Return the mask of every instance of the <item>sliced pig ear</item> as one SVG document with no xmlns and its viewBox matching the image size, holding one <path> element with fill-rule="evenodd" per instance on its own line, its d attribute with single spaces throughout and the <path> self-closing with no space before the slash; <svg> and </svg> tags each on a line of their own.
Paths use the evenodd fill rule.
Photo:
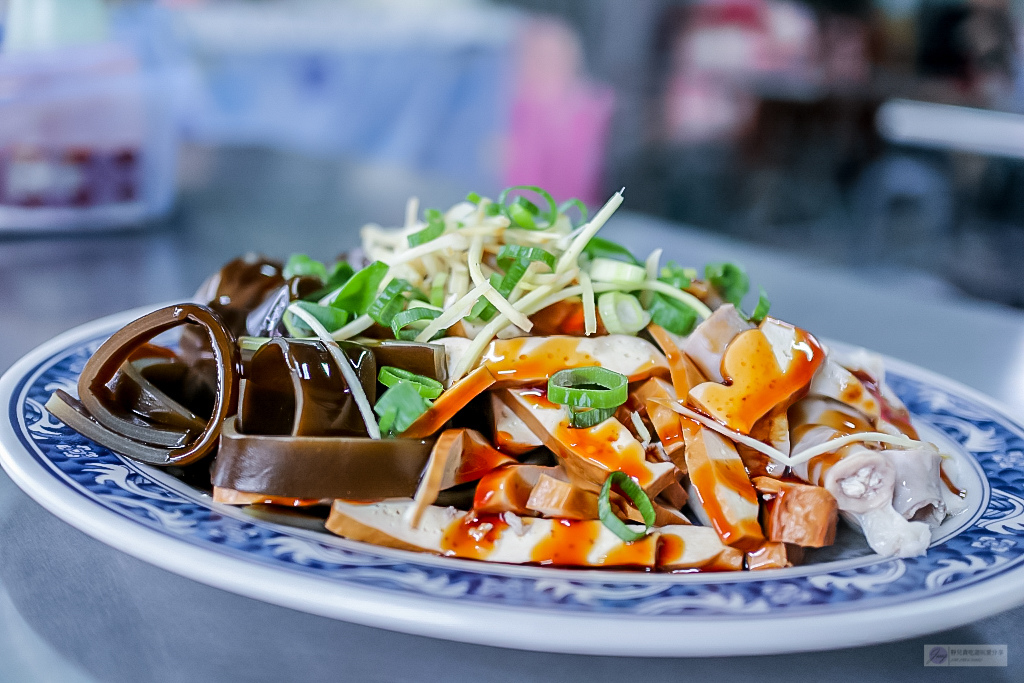
<svg viewBox="0 0 1024 683">
<path fill-rule="evenodd" d="M 688 337 L 683 349 L 706 377 L 715 382 L 724 382 L 721 368 L 723 356 L 728 345 L 738 334 L 755 326 L 743 319 L 732 304 L 727 304 L 720 307 L 708 318 L 701 323 Z"/>
</svg>

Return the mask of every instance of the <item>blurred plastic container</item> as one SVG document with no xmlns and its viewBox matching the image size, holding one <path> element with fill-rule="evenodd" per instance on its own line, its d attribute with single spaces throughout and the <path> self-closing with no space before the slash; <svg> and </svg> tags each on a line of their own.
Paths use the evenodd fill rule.
<svg viewBox="0 0 1024 683">
<path fill-rule="evenodd" d="M 177 150 L 176 122 L 173 92 L 164 73 L 144 68 L 129 47 L 110 42 L 94 43 L 105 36 L 105 18 L 85 1 L 16 0 L 11 4 L 0 62 L 0 231 L 27 231 L 108 228 L 136 224 L 166 212 L 173 201 Z M 82 31 L 83 17 L 90 18 L 92 29 Z"/>
</svg>

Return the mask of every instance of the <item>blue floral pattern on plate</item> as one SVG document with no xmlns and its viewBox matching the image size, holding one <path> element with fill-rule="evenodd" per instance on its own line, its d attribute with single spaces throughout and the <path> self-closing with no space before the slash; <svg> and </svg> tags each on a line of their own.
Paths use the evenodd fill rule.
<svg viewBox="0 0 1024 683">
<path fill-rule="evenodd" d="M 445 601 L 455 599 L 486 606 L 659 617 L 743 618 L 753 615 L 805 615 L 893 605 L 1001 577 L 1024 562 L 1024 432 L 1012 420 L 986 405 L 915 375 L 890 373 L 889 382 L 920 424 L 929 425 L 960 446 L 985 483 L 970 518 L 919 558 L 895 559 L 869 555 L 766 573 L 683 575 L 575 571 L 496 565 L 394 551 L 258 520 L 213 501 L 164 473 L 126 460 L 70 430 L 47 413 L 42 406 L 56 388 L 73 392 L 84 363 L 103 337 L 66 347 L 24 375 L 12 396 L 8 415 L 23 446 L 37 462 L 67 487 L 67 496 L 77 496 L 177 541 L 279 570 L 282 574 L 297 573 L 328 581 Z"/>
</svg>

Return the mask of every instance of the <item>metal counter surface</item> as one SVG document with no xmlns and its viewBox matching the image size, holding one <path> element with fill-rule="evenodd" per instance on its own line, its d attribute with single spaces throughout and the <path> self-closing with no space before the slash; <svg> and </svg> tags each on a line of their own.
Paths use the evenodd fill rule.
<svg viewBox="0 0 1024 683">
<path fill-rule="evenodd" d="M 284 681 L 297 680 L 412 681 L 684 680 L 835 681 L 1020 681 L 1024 640 L 1024 607 L 944 633 L 889 644 L 819 653 L 721 659 L 623 659 L 530 653 L 454 643 L 337 622 L 241 597 L 173 575 L 101 544 L 47 513 L 0 473 L 0 680 L 13 682 L 166 681 Z M 193 148 L 184 157 L 183 190 L 176 215 L 143 231 L 59 237 L 0 239 L 0 371 L 43 341 L 82 322 L 128 308 L 189 296 L 207 274 L 241 251 L 254 250 L 281 257 L 300 250 L 325 259 L 356 244 L 359 225 L 371 221 L 399 223 L 407 195 L 419 194 L 423 206 L 446 206 L 469 190 L 401 172 L 250 150 L 217 153 Z M 705 232 L 622 212 L 609 223 L 604 234 L 642 253 L 660 245 L 668 258 L 690 265 L 725 258 L 745 263 L 754 285 L 764 286 L 773 300 L 773 313 L 828 338 L 860 344 L 932 369 L 991 395 L 1024 417 L 1024 312 L 970 300 L 930 277 L 892 270 L 839 268 L 727 240 Z M 923 668 L 923 643 L 1008 644 L 1010 667 L 983 669 Z"/>
</svg>

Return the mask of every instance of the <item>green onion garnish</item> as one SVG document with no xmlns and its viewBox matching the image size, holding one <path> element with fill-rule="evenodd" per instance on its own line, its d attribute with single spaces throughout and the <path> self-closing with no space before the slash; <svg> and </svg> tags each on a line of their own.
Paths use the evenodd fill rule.
<svg viewBox="0 0 1024 683">
<path fill-rule="evenodd" d="M 627 262 L 636 265 L 642 265 L 628 249 L 610 240 L 595 236 L 591 238 L 582 251 L 592 259 L 599 258 L 609 258 Z"/>
<path fill-rule="evenodd" d="M 737 264 L 725 262 L 706 264 L 705 269 L 705 277 L 718 292 L 724 300 L 738 307 L 749 289 L 749 279 L 743 268 Z"/>
<path fill-rule="evenodd" d="M 575 228 L 587 222 L 588 216 L 588 211 L 586 205 L 579 199 L 574 198 L 566 201 L 558 207 L 558 213 L 568 215 L 568 211 L 572 208 L 576 208 L 580 214 L 580 218 L 578 222 L 572 222 L 572 226 Z"/>
<path fill-rule="evenodd" d="M 427 219 L 427 227 L 415 233 L 410 234 L 407 239 L 410 247 L 414 247 L 428 242 L 440 236 L 444 232 L 445 226 L 443 215 L 438 211 L 434 209 L 429 209 L 424 212 Z"/>
<path fill-rule="evenodd" d="M 316 302 L 342 286 L 352 277 L 355 271 L 347 261 L 338 261 L 329 272 L 324 286 L 319 290 L 304 298 L 304 300 Z"/>
<path fill-rule="evenodd" d="M 756 306 L 750 317 L 750 320 L 755 323 L 761 323 L 768 314 L 771 305 L 763 288 L 759 288 L 759 298 Z"/>
<path fill-rule="evenodd" d="M 549 269 L 554 269 L 556 262 L 556 257 L 549 252 L 541 248 L 516 245 L 503 245 L 499 251 L 496 260 L 498 267 L 507 271 L 512 264 L 517 261 L 525 261 L 527 264 L 534 261 L 540 261 L 546 264 Z"/>
<path fill-rule="evenodd" d="M 411 340 L 415 338 L 429 320 L 433 320 L 441 315 L 441 311 L 423 306 L 416 306 L 397 313 L 392 317 L 390 325 L 396 339 Z M 414 329 L 402 329 L 414 324 Z M 423 325 L 415 326 L 415 323 L 423 321 Z"/>
<path fill-rule="evenodd" d="M 298 276 L 314 276 L 320 278 L 322 282 L 327 280 L 327 272 L 324 264 L 305 255 L 296 253 L 290 256 L 283 270 L 283 278 L 288 279 Z"/>
<path fill-rule="evenodd" d="M 475 192 L 469 192 L 466 197 L 466 201 L 467 201 L 473 204 L 479 204 L 481 200 L 481 196 Z"/>
<path fill-rule="evenodd" d="M 376 297 L 378 287 L 389 269 L 388 265 L 380 261 L 376 261 L 357 272 L 347 280 L 338 292 L 328 303 L 331 307 L 347 311 L 355 316 L 363 315 Z"/>
<path fill-rule="evenodd" d="M 383 393 L 374 407 L 374 411 L 381 417 L 379 424 L 382 432 L 392 436 L 405 431 L 418 418 L 431 407 L 431 403 L 421 395 L 417 384 L 400 379 Z"/>
<path fill-rule="evenodd" d="M 348 320 L 348 312 L 306 301 L 295 301 L 294 305 L 308 312 L 320 322 L 328 332 L 333 332 L 343 326 Z M 314 331 L 287 310 L 282 318 L 283 323 L 290 336 L 298 338 L 316 336 Z"/>
<path fill-rule="evenodd" d="M 572 428 L 585 428 L 599 423 L 611 416 L 616 408 L 627 400 L 628 380 L 626 376 L 599 366 L 564 369 L 553 374 L 548 380 L 548 398 L 551 402 L 567 406 L 569 414 L 569 423 Z"/>
<path fill-rule="evenodd" d="M 437 307 L 443 307 L 445 298 L 445 287 L 448 275 L 445 271 L 435 275 L 432 281 L 428 299 L 430 304 Z"/>
<path fill-rule="evenodd" d="M 434 379 L 399 368 L 390 366 L 383 366 L 380 371 L 378 378 L 380 383 L 390 388 L 401 381 L 406 381 L 415 385 L 421 396 L 428 399 L 435 399 L 440 396 L 443 391 L 443 385 Z"/>
<path fill-rule="evenodd" d="M 697 313 L 683 302 L 656 292 L 652 298 L 651 305 L 648 310 L 654 323 L 677 335 L 688 335 L 693 329 L 697 321 Z"/>
<path fill-rule="evenodd" d="M 546 191 L 540 187 L 523 185 L 510 187 L 503 190 L 497 201 L 497 206 L 510 220 L 512 228 L 519 228 L 531 230 L 540 230 L 550 228 L 558 218 L 558 207 L 552 196 Z M 532 192 L 542 197 L 547 205 L 547 211 L 542 214 L 539 208 L 532 202 L 523 197 L 516 197 L 511 204 L 507 204 L 509 194 L 515 191 L 527 191 Z"/>
<path fill-rule="evenodd" d="M 641 283 L 646 279 L 647 275 L 644 267 L 617 260 L 599 257 L 592 260 L 589 276 L 596 282 L 614 282 Z"/>
<path fill-rule="evenodd" d="M 607 331 L 611 334 L 635 334 L 648 325 L 651 318 L 650 314 L 643 309 L 638 299 L 630 294 L 612 291 L 601 294 L 597 302 L 597 306 L 600 317 Z"/>
<path fill-rule="evenodd" d="M 669 261 L 666 265 L 661 268 L 659 280 L 674 287 L 681 289 L 685 289 L 690 286 L 693 279 L 692 275 L 695 275 L 691 269 L 681 267 L 673 261 Z"/>
<path fill-rule="evenodd" d="M 407 281 L 399 277 L 390 282 L 380 294 L 369 306 L 366 311 L 367 315 L 379 324 L 386 326 L 390 326 L 393 318 L 405 307 L 407 300 L 403 295 L 411 291 L 413 286 Z"/>
<path fill-rule="evenodd" d="M 656 520 L 656 514 L 650 500 L 636 481 L 621 471 L 611 472 L 607 478 L 600 492 L 598 500 L 598 509 L 600 521 L 619 538 L 628 543 L 644 537 Z M 643 532 L 637 531 L 631 528 L 615 515 L 611 508 L 610 497 L 611 488 L 613 484 L 618 486 L 621 491 L 634 503 L 641 514 L 645 525 Z"/>
</svg>

